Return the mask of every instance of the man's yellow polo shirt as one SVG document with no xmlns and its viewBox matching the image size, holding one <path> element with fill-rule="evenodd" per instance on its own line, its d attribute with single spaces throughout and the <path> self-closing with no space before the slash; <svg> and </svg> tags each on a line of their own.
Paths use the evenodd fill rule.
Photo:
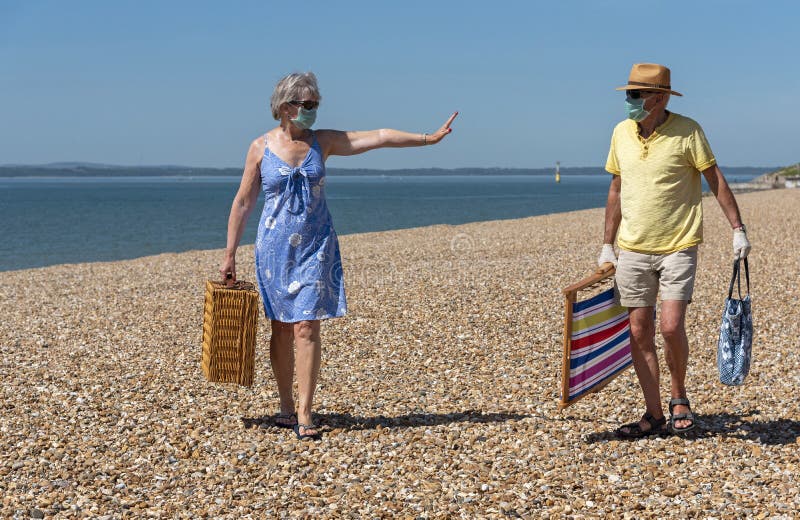
<svg viewBox="0 0 800 520">
<path fill-rule="evenodd" d="M 669 254 L 702 243 L 702 193 L 701 172 L 717 163 L 700 125 L 692 119 L 670 112 L 667 120 L 645 140 L 639 135 L 637 123 L 630 119 L 620 122 L 614 129 L 606 167 L 607 171 L 621 178 L 620 200 L 622 217 L 617 240 L 619 247 L 626 250 L 648 254 Z"/>
</svg>

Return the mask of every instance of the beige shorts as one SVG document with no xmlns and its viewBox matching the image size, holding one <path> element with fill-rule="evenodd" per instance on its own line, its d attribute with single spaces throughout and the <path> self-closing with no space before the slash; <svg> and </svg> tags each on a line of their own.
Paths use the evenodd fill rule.
<svg viewBox="0 0 800 520">
<path fill-rule="evenodd" d="M 653 255 L 621 250 L 619 256 L 615 279 L 621 305 L 627 307 L 647 307 L 656 305 L 657 295 L 660 290 L 662 300 L 677 300 L 691 302 L 697 265 L 697 245 L 689 248 L 666 255 Z"/>
</svg>

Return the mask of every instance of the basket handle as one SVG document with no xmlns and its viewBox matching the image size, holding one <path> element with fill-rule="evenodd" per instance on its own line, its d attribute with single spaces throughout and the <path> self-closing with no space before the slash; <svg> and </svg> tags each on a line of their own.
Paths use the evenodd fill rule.
<svg viewBox="0 0 800 520">
<path fill-rule="evenodd" d="M 241 280 L 237 280 L 228 285 L 227 281 L 221 281 L 217 280 L 216 283 L 221 285 L 223 289 L 236 290 L 244 290 L 249 289 L 254 285 L 250 282 Z"/>
</svg>

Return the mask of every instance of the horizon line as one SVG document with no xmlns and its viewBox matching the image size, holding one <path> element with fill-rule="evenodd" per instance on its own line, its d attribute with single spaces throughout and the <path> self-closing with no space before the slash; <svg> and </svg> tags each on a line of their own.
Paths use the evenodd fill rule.
<svg viewBox="0 0 800 520">
<path fill-rule="evenodd" d="M 107 169 L 120 168 L 133 169 L 137 168 L 150 169 L 165 169 L 170 168 L 216 170 L 242 170 L 242 166 L 196 166 L 173 164 L 159 164 L 137 165 L 100 163 L 76 161 L 57 161 L 48 163 L 28 164 L 18 163 L 0 164 L 0 168 L 50 168 L 55 169 L 82 168 Z M 550 166 L 530 167 L 482 166 L 470 166 L 447 168 L 433 166 L 429 167 L 372 168 L 368 167 L 329 167 L 338 170 L 363 170 L 386 171 L 415 170 L 434 170 L 451 171 L 472 169 L 473 170 L 545 170 L 556 169 L 555 165 Z M 720 166 L 720 168 L 743 168 L 766 169 L 785 168 L 799 163 L 794 163 L 786 165 L 770 165 Z M 605 171 L 605 167 L 601 165 L 566 166 L 560 164 L 561 169 L 577 169 L 598 168 Z"/>
</svg>

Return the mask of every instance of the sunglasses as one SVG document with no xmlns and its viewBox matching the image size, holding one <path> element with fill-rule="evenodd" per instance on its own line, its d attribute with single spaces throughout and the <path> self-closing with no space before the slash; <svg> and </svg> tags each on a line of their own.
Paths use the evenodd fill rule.
<svg viewBox="0 0 800 520">
<path fill-rule="evenodd" d="M 650 91 L 632 90 L 627 90 L 626 92 L 626 96 L 630 99 L 639 99 L 643 97 L 642 94 L 656 94 L 657 92 Z M 651 96 L 647 96 L 645 97 L 649 97 Z"/>
<path fill-rule="evenodd" d="M 319 101 L 313 100 L 292 100 L 288 102 L 288 103 L 294 106 L 299 106 L 307 110 L 312 110 L 318 108 L 319 104 Z"/>
</svg>

